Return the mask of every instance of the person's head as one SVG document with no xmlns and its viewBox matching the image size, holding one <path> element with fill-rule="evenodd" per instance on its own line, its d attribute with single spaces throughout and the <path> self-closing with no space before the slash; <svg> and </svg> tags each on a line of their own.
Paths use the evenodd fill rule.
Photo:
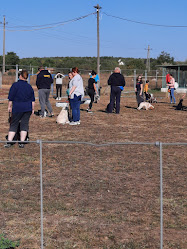
<svg viewBox="0 0 187 249">
<path fill-rule="evenodd" d="M 146 83 L 149 84 L 149 80 L 146 80 Z"/>
<path fill-rule="evenodd" d="M 74 77 L 73 76 L 72 72 L 70 72 L 69 71 L 68 76 L 70 80 Z"/>
<path fill-rule="evenodd" d="M 95 77 L 97 73 L 93 70 L 92 70 L 91 74 L 94 78 Z"/>
<path fill-rule="evenodd" d="M 73 69 L 72 67 L 72 73 L 73 77 L 79 73 L 79 71 L 78 67 L 74 67 Z"/>
<path fill-rule="evenodd" d="M 114 73 L 121 73 L 121 69 L 118 67 L 117 66 L 114 70 Z"/>
<path fill-rule="evenodd" d="M 38 67 L 38 71 L 44 70 L 44 67 L 41 65 L 42 66 Z"/>
<path fill-rule="evenodd" d="M 173 78 L 173 76 L 174 75 L 170 74 L 170 78 Z"/>
<path fill-rule="evenodd" d="M 140 74 L 137 78 L 137 81 L 141 81 L 142 80 L 142 76 Z"/>
<path fill-rule="evenodd" d="M 28 77 L 28 71 L 23 69 L 21 72 L 20 76 L 18 77 L 22 80 L 25 80 L 26 81 Z"/>
</svg>

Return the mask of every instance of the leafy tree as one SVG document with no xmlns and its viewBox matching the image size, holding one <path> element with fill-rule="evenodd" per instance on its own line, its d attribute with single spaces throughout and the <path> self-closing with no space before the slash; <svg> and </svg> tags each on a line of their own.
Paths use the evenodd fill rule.
<svg viewBox="0 0 187 249">
<path fill-rule="evenodd" d="M 5 59 L 6 65 L 14 65 L 19 64 L 20 58 L 19 60 L 19 56 L 17 56 L 17 54 L 13 52 L 7 52 L 6 56 L 5 54 Z"/>
<path fill-rule="evenodd" d="M 169 64 L 174 64 L 174 57 L 171 57 L 170 54 L 164 51 L 162 51 L 160 55 L 157 57 L 157 61 L 158 65 L 161 65 L 166 63 Z"/>
</svg>

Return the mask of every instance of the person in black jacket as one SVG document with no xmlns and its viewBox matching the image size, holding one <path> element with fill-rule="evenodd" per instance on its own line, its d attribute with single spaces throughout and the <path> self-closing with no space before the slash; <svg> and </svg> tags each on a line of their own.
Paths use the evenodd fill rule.
<svg viewBox="0 0 187 249">
<path fill-rule="evenodd" d="M 51 104 L 50 105 L 49 98 L 51 85 L 53 82 L 53 80 L 51 74 L 41 66 L 42 67 L 38 68 L 39 72 L 37 76 L 36 85 L 38 89 L 39 99 L 40 104 L 41 108 L 41 113 L 40 117 L 43 118 L 44 116 L 45 106 L 47 106 L 47 108 L 51 115 L 49 116 L 52 117 L 54 116 Z"/>
<path fill-rule="evenodd" d="M 92 113 L 92 111 L 91 111 L 94 100 L 94 97 L 95 93 L 98 94 L 97 91 L 96 86 L 96 82 L 94 78 L 95 74 L 91 74 L 91 76 L 88 81 L 88 94 L 90 98 L 91 102 L 90 100 L 89 106 L 87 110 L 88 113 Z"/>
<path fill-rule="evenodd" d="M 113 74 L 111 74 L 108 80 L 108 85 L 110 85 L 111 86 L 110 101 L 108 108 L 108 113 L 112 113 L 112 112 L 114 105 L 115 99 L 116 101 L 116 114 L 119 114 L 120 110 L 120 104 L 121 90 L 122 92 L 124 85 L 125 87 L 125 81 L 124 77 L 121 73 L 121 71 L 119 67 L 116 67 Z"/>
</svg>

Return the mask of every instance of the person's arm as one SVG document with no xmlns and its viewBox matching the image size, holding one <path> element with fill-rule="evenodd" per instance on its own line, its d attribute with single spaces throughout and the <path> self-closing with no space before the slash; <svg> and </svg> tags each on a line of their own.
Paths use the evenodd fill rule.
<svg viewBox="0 0 187 249">
<path fill-rule="evenodd" d="M 172 84 L 173 89 L 175 86 L 175 80 L 176 79 L 172 78 L 172 83 L 171 81 Z"/>
<path fill-rule="evenodd" d="M 8 112 L 12 112 L 12 101 L 9 101 L 8 104 Z"/>
<path fill-rule="evenodd" d="M 32 102 L 32 114 L 34 114 L 34 112 L 35 102 Z"/>
<path fill-rule="evenodd" d="M 126 84 L 124 76 L 122 74 L 122 86 L 124 87 Z"/>
<path fill-rule="evenodd" d="M 75 91 L 76 87 L 77 86 L 73 86 L 70 91 L 69 94 L 70 95 Z"/>
<path fill-rule="evenodd" d="M 174 87 L 174 83 L 175 83 L 174 79 L 171 79 L 169 83 L 168 82 L 167 86 L 172 87 Z"/>
<path fill-rule="evenodd" d="M 39 83 L 40 79 L 39 81 L 39 75 L 37 75 L 36 84 L 36 85 L 39 90 Z"/>
<path fill-rule="evenodd" d="M 143 89 L 143 84 L 140 84 L 140 95 L 142 95 Z"/>
<path fill-rule="evenodd" d="M 112 84 L 111 75 L 108 80 L 108 85 L 111 85 Z"/>
<path fill-rule="evenodd" d="M 95 83 L 93 83 L 93 85 L 96 95 L 97 93 L 97 91 Z"/>
</svg>

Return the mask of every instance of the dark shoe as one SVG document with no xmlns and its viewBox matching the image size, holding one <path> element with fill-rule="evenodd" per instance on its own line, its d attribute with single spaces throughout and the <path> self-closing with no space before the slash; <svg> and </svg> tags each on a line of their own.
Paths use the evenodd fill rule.
<svg viewBox="0 0 187 249">
<path fill-rule="evenodd" d="M 11 143 L 7 142 L 4 146 L 4 148 L 9 148 L 13 146 L 13 143 Z"/>
<path fill-rule="evenodd" d="M 19 148 L 24 148 L 24 144 L 19 144 Z"/>
<path fill-rule="evenodd" d="M 54 117 L 54 114 L 49 115 L 51 116 L 47 116 L 50 117 Z"/>
</svg>

